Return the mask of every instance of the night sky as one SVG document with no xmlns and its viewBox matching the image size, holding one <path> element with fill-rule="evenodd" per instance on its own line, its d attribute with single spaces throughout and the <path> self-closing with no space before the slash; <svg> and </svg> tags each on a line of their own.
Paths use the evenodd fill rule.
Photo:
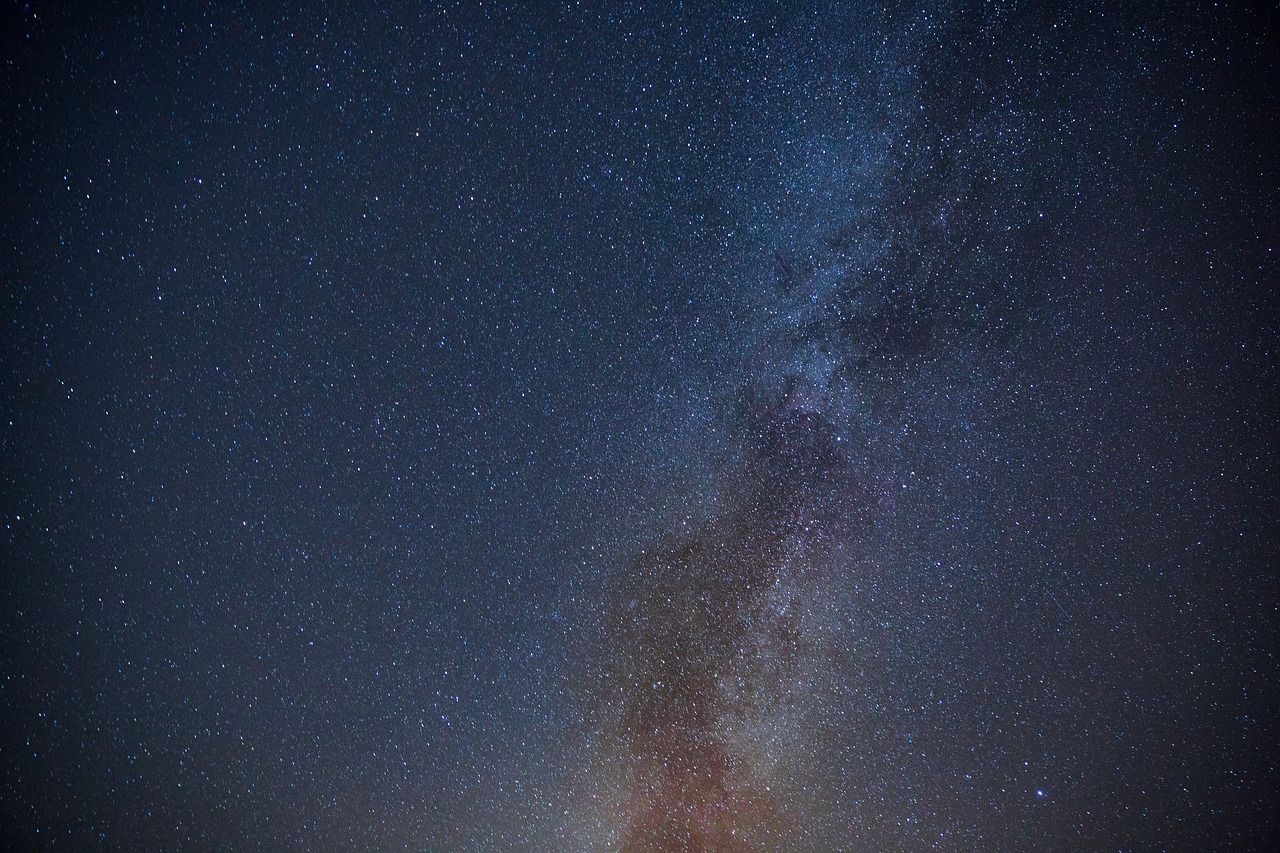
<svg viewBox="0 0 1280 853">
<path fill-rule="evenodd" d="M 1280 393 L 1280 15 L 1261 4 L 796 4 L 606 3 L 320 5 L 5 3 L 0 34 L 0 848 L 13 849 L 568 851 L 1265 850 L 1280 842 L 1280 465 L 1274 420 Z"/>
</svg>

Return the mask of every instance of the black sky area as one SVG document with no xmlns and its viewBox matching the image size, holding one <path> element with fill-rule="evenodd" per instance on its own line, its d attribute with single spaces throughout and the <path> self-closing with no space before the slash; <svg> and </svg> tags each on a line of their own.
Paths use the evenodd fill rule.
<svg viewBox="0 0 1280 853">
<path fill-rule="evenodd" d="M 0 842 L 2 850 L 838 851 L 935 850 L 1272 850 L 1280 843 L 1280 695 L 1276 406 L 1280 319 L 1280 15 L 1267 4 L 821 3 L 71 4 L 5 3 L 0 45 Z"/>
</svg>

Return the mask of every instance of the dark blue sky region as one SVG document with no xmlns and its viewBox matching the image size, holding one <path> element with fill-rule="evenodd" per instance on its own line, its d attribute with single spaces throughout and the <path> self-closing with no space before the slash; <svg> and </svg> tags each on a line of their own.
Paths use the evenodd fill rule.
<svg viewBox="0 0 1280 853">
<path fill-rule="evenodd" d="M 3 9 L 0 301 L 0 845 L 7 849 L 573 851 L 1264 850 L 1280 836 L 1276 410 L 1280 162 L 1275 10 L 1204 4 L 773 4 L 92 5 L 30 3 Z"/>
</svg>

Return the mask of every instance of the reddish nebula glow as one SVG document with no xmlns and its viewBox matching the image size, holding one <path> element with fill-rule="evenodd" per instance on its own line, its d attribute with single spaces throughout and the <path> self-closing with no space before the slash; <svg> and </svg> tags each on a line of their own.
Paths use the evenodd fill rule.
<svg viewBox="0 0 1280 853">
<path fill-rule="evenodd" d="M 613 765 L 627 769 L 617 817 L 619 846 L 624 851 L 736 851 L 775 847 L 795 830 L 796 809 L 786 774 L 802 751 L 796 711 L 813 692 L 815 667 L 821 668 L 821 632 L 815 629 L 822 599 L 824 526 L 814 513 L 809 474 L 829 473 L 836 457 L 820 453 L 822 425 L 809 416 L 792 421 L 783 416 L 745 467 L 748 487 L 730 508 L 692 535 L 679 535 L 640 554 L 619 579 L 611 597 L 608 637 L 612 664 L 607 703 L 617 730 L 609 740 L 620 753 Z M 772 475 L 784 469 L 800 474 L 789 479 Z"/>
<path fill-rule="evenodd" d="M 734 736 L 733 723 L 759 713 L 762 703 L 775 699 L 793 668 L 800 641 L 793 615 L 770 613 L 767 591 L 775 586 L 782 556 L 777 535 L 767 527 L 753 530 L 748 516 L 726 526 L 724 537 L 700 538 L 640 557 L 617 628 L 622 735 L 629 762 L 638 768 L 636 789 L 626 804 L 623 850 L 753 850 L 764 831 L 776 831 L 782 813 L 758 767 Z"/>
</svg>

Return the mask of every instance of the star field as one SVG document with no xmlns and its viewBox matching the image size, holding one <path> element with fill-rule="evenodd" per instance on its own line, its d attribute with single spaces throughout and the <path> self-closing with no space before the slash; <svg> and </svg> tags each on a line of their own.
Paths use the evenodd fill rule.
<svg viewBox="0 0 1280 853">
<path fill-rule="evenodd" d="M 3 294 L 0 298 L 0 838 L 5 849 L 820 851 L 941 850 L 1265 850 L 1276 843 L 1280 767 L 1275 409 L 1280 232 L 1275 13 L 1223 5 L 867 4 L 433 4 L 427 7 L 58 6 L 35 2 L 5 8 L 0 68 Z"/>
</svg>

